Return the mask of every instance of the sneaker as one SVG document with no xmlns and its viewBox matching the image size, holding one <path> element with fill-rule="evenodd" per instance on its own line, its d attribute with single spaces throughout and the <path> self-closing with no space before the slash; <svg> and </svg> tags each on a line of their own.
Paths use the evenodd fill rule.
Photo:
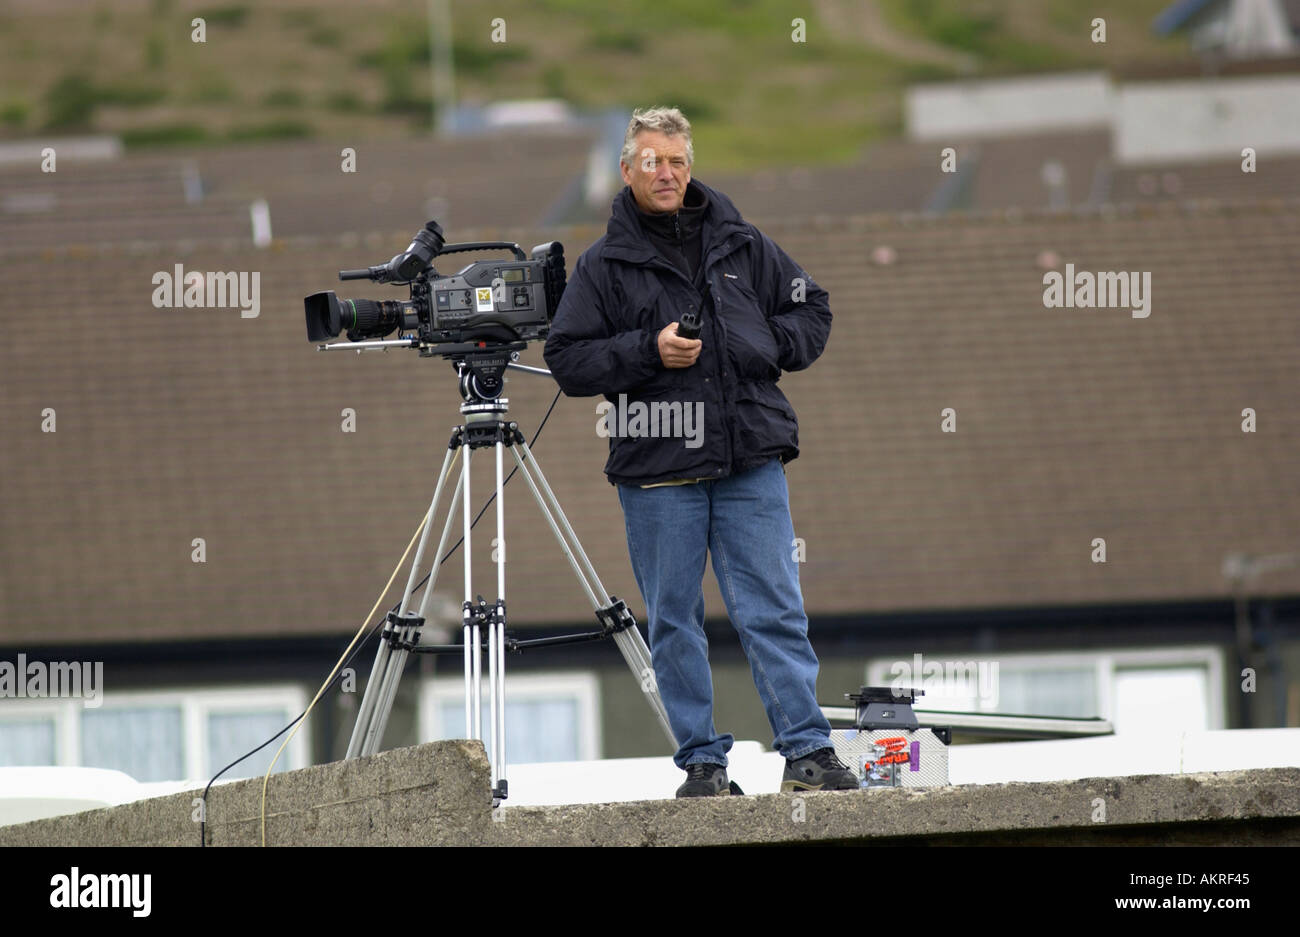
<svg viewBox="0 0 1300 937">
<path fill-rule="evenodd" d="M 729 795 L 731 791 L 725 767 L 715 763 L 694 763 L 686 766 L 687 779 L 676 791 L 676 798 L 707 796 Z"/>
<path fill-rule="evenodd" d="M 793 761 L 787 760 L 781 786 L 781 792 L 858 789 L 860 785 L 857 776 L 847 766 L 840 762 L 833 748 L 827 747 L 817 750 L 800 759 Z"/>
</svg>

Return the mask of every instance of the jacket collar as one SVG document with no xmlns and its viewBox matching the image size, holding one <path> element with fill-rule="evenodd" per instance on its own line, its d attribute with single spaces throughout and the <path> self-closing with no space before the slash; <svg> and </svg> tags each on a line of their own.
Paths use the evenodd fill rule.
<svg viewBox="0 0 1300 937">
<path fill-rule="evenodd" d="M 729 198 L 720 192 L 693 178 L 690 182 L 684 204 L 697 204 L 702 200 L 706 203 L 702 227 L 702 253 L 706 266 L 715 259 L 712 254 L 720 248 L 728 251 L 751 237 L 749 227 Z M 630 187 L 625 186 L 613 199 L 612 212 L 601 253 L 602 259 L 622 260 L 634 264 L 663 263 L 645 231 Z"/>
</svg>

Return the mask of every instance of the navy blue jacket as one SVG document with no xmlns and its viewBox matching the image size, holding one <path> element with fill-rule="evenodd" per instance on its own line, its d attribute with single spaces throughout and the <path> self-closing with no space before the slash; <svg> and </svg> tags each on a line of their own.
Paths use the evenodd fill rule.
<svg viewBox="0 0 1300 937">
<path fill-rule="evenodd" d="M 552 323 L 543 358 L 567 396 L 605 395 L 613 404 L 702 404 L 703 428 L 694 446 L 682 437 L 610 434 L 610 454 L 604 470 L 611 483 L 644 484 L 682 478 L 722 478 L 778 458 L 786 462 L 799 455 L 796 413 L 777 385 L 781 372 L 805 369 L 822 354 L 832 325 L 827 293 L 772 240 L 743 219 L 728 197 L 692 178 L 709 200 L 702 227 L 703 290 L 657 252 L 639 222 L 632 191 L 625 186 L 615 198 L 607 232 L 578 257 Z M 666 369 L 658 353 L 657 334 L 689 309 L 702 309 L 701 354 L 692 367 Z M 616 429 L 614 411 L 605 418 Z"/>
</svg>

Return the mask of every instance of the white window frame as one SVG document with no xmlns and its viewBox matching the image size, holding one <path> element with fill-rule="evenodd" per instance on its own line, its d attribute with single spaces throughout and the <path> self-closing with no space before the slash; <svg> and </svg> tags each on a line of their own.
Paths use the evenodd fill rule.
<svg viewBox="0 0 1300 937">
<path fill-rule="evenodd" d="M 287 711 L 286 724 L 306 708 L 307 699 L 303 689 L 293 685 L 267 685 L 241 688 L 177 688 L 104 694 L 99 710 L 144 707 L 180 707 L 184 777 L 166 780 L 197 780 L 209 777 L 226 765 L 207 765 L 208 731 L 207 716 L 215 710 L 234 711 L 282 707 Z M 83 699 L 65 700 L 5 700 L 0 707 L 0 723 L 50 718 L 55 722 L 55 762 L 57 766 L 79 767 L 82 740 L 81 715 L 85 708 Z M 280 762 L 290 770 L 305 767 L 310 763 L 308 737 L 300 731 L 288 744 Z"/>
<path fill-rule="evenodd" d="M 1133 649 L 1106 649 L 1052 653 L 1011 653 L 947 652 L 940 654 L 922 654 L 923 661 L 973 660 L 998 661 L 999 669 L 1026 670 L 1059 668 L 1090 669 L 1094 670 L 1100 719 L 1113 720 L 1115 715 L 1116 677 L 1119 670 L 1202 667 L 1206 670 L 1208 698 L 1206 702 L 1208 730 L 1225 729 L 1226 715 L 1224 677 L 1224 649 L 1211 645 L 1174 647 Z M 892 666 L 898 661 L 909 658 L 870 659 L 865 669 L 868 686 L 887 686 L 893 679 Z M 928 708 L 923 697 L 914 705 L 916 710 L 923 711 Z"/>
<path fill-rule="evenodd" d="M 79 738 L 74 734 L 70 735 L 68 721 L 63 714 L 72 706 L 81 706 L 81 700 L 37 699 L 15 699 L 7 698 L 0 702 L 0 724 L 25 722 L 48 719 L 54 723 L 54 743 L 55 765 L 63 767 L 66 763 L 64 759 L 70 743 L 74 752 L 79 746 Z M 75 733 L 77 726 L 73 725 L 71 729 Z"/>
<path fill-rule="evenodd" d="M 545 699 L 574 699 L 578 705 L 578 761 L 597 760 L 601 759 L 601 703 L 599 678 L 594 671 L 555 671 L 539 673 L 535 672 L 509 676 L 505 680 L 506 708 L 522 697 L 530 700 Z M 439 704 L 446 702 L 464 703 L 464 678 L 458 677 L 427 677 L 422 679 L 419 686 L 417 729 L 421 743 L 437 740 L 437 711 Z M 485 711 L 490 712 L 487 676 L 483 674 L 483 704 Z M 485 746 L 490 743 L 491 728 L 485 716 L 483 729 Z"/>
</svg>

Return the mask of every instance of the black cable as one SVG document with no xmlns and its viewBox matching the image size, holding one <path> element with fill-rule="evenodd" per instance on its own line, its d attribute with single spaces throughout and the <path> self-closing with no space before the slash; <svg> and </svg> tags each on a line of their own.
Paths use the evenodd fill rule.
<svg viewBox="0 0 1300 937">
<path fill-rule="evenodd" d="M 202 797 L 202 808 L 200 817 L 201 847 L 206 846 L 206 823 L 207 799 L 211 786 L 227 771 L 269 745 L 289 730 L 306 716 L 306 709 L 274 736 L 229 764 L 211 778 L 204 790 Z M 331 685 L 337 682 L 360 651 L 374 636 L 385 622 L 386 618 L 376 623 L 365 637 L 345 660 L 332 680 Z"/>
<path fill-rule="evenodd" d="M 272 743 L 304 718 L 306 714 L 305 710 L 274 736 L 226 766 L 209 781 L 202 796 L 200 823 L 200 847 L 206 847 L 206 825 L 207 799 L 211 786 L 227 771 Z M 370 631 L 346 659 L 326 688 L 327 693 L 343 674 L 356 656 L 375 636 L 387 620 L 387 613 L 372 626 Z M 558 390 L 529 444 L 530 449 L 536 444 L 560 397 L 562 391 Z M 494 501 L 496 494 L 495 487 L 492 494 L 470 525 L 472 530 Z M 439 567 L 447 562 L 465 541 L 463 535 L 438 563 Z M 422 589 L 432 573 L 431 569 L 412 590 L 412 595 Z M 503 489 L 519 469 L 517 464 L 502 483 Z M 397 611 L 400 606 L 400 599 L 388 611 Z"/>
</svg>

